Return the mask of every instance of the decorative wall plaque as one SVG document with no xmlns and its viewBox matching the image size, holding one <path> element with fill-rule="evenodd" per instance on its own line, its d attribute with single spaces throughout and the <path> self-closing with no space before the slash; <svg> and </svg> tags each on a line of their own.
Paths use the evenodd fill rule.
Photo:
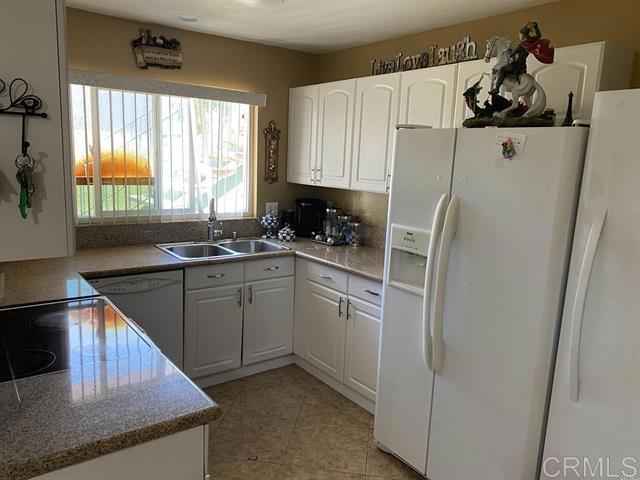
<svg viewBox="0 0 640 480">
<path fill-rule="evenodd" d="M 396 54 L 392 59 L 370 59 L 371 75 L 383 74 L 425 68 L 433 66 L 443 65 L 465 61 L 478 59 L 476 42 L 472 41 L 468 35 L 459 42 L 449 47 L 439 48 L 435 45 L 431 46 L 426 51 L 416 54 L 410 55 Z"/>
<path fill-rule="evenodd" d="M 265 165 L 264 182 L 271 184 L 278 182 L 278 156 L 280 133 L 281 133 L 279 129 L 277 129 L 275 121 L 271 120 L 268 124 L 268 127 L 262 130 L 265 136 Z"/>
<path fill-rule="evenodd" d="M 137 68 L 146 69 L 150 66 L 155 66 L 167 69 L 180 69 L 182 65 L 181 43 L 175 38 L 169 39 L 162 35 L 158 37 L 152 36 L 151 30 L 140 29 L 140 36 L 130 42 L 135 55 Z"/>
</svg>

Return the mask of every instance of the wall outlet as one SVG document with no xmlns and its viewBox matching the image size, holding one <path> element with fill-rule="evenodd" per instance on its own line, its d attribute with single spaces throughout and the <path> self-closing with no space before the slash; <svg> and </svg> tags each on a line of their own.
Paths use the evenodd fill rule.
<svg viewBox="0 0 640 480">
<path fill-rule="evenodd" d="M 270 212 L 277 216 L 278 214 L 278 202 L 266 202 L 265 212 L 267 213 Z"/>
</svg>

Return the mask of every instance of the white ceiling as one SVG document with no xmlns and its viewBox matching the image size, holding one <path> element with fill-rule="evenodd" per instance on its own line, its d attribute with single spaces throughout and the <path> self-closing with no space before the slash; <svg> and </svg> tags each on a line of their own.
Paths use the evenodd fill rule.
<svg viewBox="0 0 640 480">
<path fill-rule="evenodd" d="M 69 6 L 104 14 L 146 22 L 153 23 L 316 53 L 323 53 L 463 22 L 549 2 L 554 0 L 196 0 L 66 0 Z M 190 15 L 198 18 L 198 22 L 190 23 L 178 19 L 177 15 Z M 520 27 L 514 24 L 514 32 Z"/>
</svg>

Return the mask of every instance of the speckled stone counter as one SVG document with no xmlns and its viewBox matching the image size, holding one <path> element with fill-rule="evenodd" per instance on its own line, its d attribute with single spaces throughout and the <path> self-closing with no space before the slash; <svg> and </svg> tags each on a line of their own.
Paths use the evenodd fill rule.
<svg viewBox="0 0 640 480">
<path fill-rule="evenodd" d="M 90 363 L 90 369 L 79 363 L 65 370 L 0 384 L 0 479 L 20 480 L 209 422 L 217 415 L 218 408 L 155 348 L 135 355 L 133 363 L 108 360 Z M 343 246 L 329 247 L 301 239 L 292 243 L 283 243 L 289 250 L 232 257 L 182 261 L 149 244 L 129 246 L 81 249 L 72 257 L 4 263 L 0 265 L 0 307 L 83 298 L 99 295 L 84 279 L 108 276 L 180 269 L 188 267 L 277 256 L 298 256 L 381 282 L 383 273 L 384 251 L 376 248 Z M 20 402 L 16 395 L 16 386 L 20 394 Z"/>
<path fill-rule="evenodd" d="M 83 279 L 109 276 L 181 269 L 191 266 L 230 262 L 274 256 L 298 255 L 307 259 L 316 261 L 381 282 L 383 273 L 384 253 L 382 249 L 367 247 L 334 246 L 330 247 L 317 244 L 305 239 L 301 239 L 295 242 L 282 244 L 292 249 L 278 252 L 267 252 L 229 258 L 198 259 L 186 261 L 179 260 L 150 244 L 128 246 L 80 249 L 71 257 L 13 262 L 0 264 L 0 307 L 42 302 L 86 297 L 99 294 Z"/>
<path fill-rule="evenodd" d="M 208 423 L 218 416 L 219 408 L 138 331 L 101 300 L 95 298 L 75 302 L 69 307 L 64 354 L 66 369 L 0 383 L 0 480 L 22 480 L 138 444 Z M 25 309 L 5 310 L 4 315 L 24 315 L 25 321 L 29 321 L 27 312 L 19 313 Z M 0 313 L 0 321 L 7 321 Z"/>
</svg>

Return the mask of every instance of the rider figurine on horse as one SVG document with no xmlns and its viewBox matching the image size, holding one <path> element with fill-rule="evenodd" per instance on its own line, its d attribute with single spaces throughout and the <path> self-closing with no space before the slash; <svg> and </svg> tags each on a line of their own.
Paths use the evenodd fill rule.
<svg viewBox="0 0 640 480">
<path fill-rule="evenodd" d="M 509 50 L 509 58 L 508 63 L 498 68 L 494 77 L 492 88 L 489 93 L 497 95 L 506 77 L 514 77 L 519 83 L 520 75 L 527 72 L 526 60 L 529 54 L 533 54 L 541 63 L 550 64 L 554 62 L 554 48 L 550 45 L 550 41 L 541 37 L 541 32 L 537 22 L 529 22 L 519 31 L 520 43 L 514 48 Z"/>
</svg>

